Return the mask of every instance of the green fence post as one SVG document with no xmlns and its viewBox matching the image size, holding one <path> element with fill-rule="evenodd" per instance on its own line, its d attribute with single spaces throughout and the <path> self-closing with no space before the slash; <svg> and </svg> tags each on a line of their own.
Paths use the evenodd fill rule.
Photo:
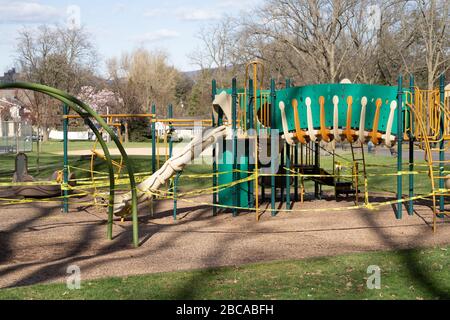
<svg viewBox="0 0 450 320">
<path fill-rule="evenodd" d="M 68 214 L 69 210 L 69 201 L 68 197 L 69 193 L 68 188 L 68 182 L 69 176 L 68 172 L 69 168 L 68 157 L 68 133 L 69 119 L 67 118 L 69 111 L 68 105 L 64 103 L 63 108 L 63 116 L 64 114 L 63 123 L 63 135 L 64 143 L 63 141 L 64 157 L 63 180 L 63 185 L 64 189 L 63 194 L 64 195 L 63 202 L 63 212 Z"/>
<path fill-rule="evenodd" d="M 403 180 L 402 171 L 403 171 L 402 166 L 402 155 L 403 133 L 403 89 L 403 79 L 401 74 L 398 79 L 398 91 L 397 100 L 398 104 L 397 113 L 397 139 L 398 144 L 397 165 L 397 169 L 398 173 L 397 180 L 397 208 L 396 219 L 402 219 L 402 178 Z"/>
</svg>

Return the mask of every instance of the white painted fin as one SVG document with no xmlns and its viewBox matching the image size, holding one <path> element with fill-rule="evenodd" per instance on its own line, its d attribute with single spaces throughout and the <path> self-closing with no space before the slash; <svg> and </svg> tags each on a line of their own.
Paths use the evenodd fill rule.
<svg viewBox="0 0 450 320">
<path fill-rule="evenodd" d="M 341 139 L 340 135 L 342 131 L 343 130 L 339 129 L 339 106 L 338 108 L 339 102 L 339 97 L 335 95 L 333 98 L 334 111 L 333 122 L 333 130 L 334 140 L 337 141 L 341 141 Z"/>
<path fill-rule="evenodd" d="M 395 100 L 391 102 L 390 107 L 390 112 L 386 128 L 386 134 L 381 137 L 385 141 L 385 145 L 390 148 L 392 145 L 395 138 L 395 137 L 391 135 L 392 131 L 392 129 L 395 113 L 397 109 L 398 106 L 396 101 Z"/>
<path fill-rule="evenodd" d="M 282 100 L 279 104 L 279 108 L 281 112 L 282 123 L 284 135 L 285 140 L 286 140 L 289 145 L 295 145 L 295 143 L 293 139 L 293 134 L 289 132 L 289 131 L 286 114 L 285 109 L 285 104 Z"/>
<path fill-rule="evenodd" d="M 359 130 L 358 135 L 359 133 L 359 139 L 360 143 L 365 143 L 365 126 L 366 110 L 368 101 L 367 97 L 364 96 L 361 100 L 361 106 L 360 121 Z"/>
<path fill-rule="evenodd" d="M 316 132 L 314 129 L 312 113 L 312 111 L 311 107 L 312 103 L 311 98 L 307 97 L 305 101 L 305 103 L 307 107 L 307 114 L 308 130 L 308 134 L 309 136 L 311 141 L 317 141 Z"/>
</svg>

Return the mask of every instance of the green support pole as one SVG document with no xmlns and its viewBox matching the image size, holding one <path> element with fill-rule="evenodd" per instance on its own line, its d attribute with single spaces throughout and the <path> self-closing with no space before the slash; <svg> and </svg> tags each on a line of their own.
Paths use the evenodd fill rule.
<svg viewBox="0 0 450 320">
<path fill-rule="evenodd" d="M 409 169 L 410 173 L 409 178 L 409 195 L 410 201 L 409 199 L 408 213 L 410 216 L 414 215 L 414 204 L 412 199 L 414 196 L 414 175 L 412 174 L 414 171 L 414 118 L 414 114 L 410 109 L 410 120 L 409 141 Z M 412 74 L 410 77 L 410 88 L 412 99 L 412 103 L 414 103 L 415 90 L 414 87 L 414 77 Z"/>
<path fill-rule="evenodd" d="M 396 218 L 398 219 L 402 219 L 402 179 L 403 177 L 401 173 L 402 171 L 402 155 L 403 133 L 404 133 L 403 128 L 403 115 L 402 111 L 403 107 L 403 79 L 401 74 L 398 79 L 398 91 L 397 100 L 398 104 L 397 113 L 398 126 L 397 139 L 398 147 L 397 162 L 397 169 L 398 173 L 397 180 L 397 201 L 398 199 Z"/>
<path fill-rule="evenodd" d="M 156 121 L 156 116 L 152 119 L 151 129 L 152 133 L 152 173 L 155 173 L 157 170 L 156 165 L 157 167 L 157 161 L 156 157 L 157 157 L 156 147 L 157 143 L 156 136 L 156 124 L 155 119 Z M 156 106 L 155 104 L 152 104 L 151 110 L 151 114 L 156 115 Z"/>
<path fill-rule="evenodd" d="M 444 134 L 445 116 L 443 110 L 440 113 L 440 144 L 439 158 L 440 162 L 439 171 L 439 187 L 441 190 L 445 188 L 444 174 L 445 164 L 445 147 Z M 441 74 L 440 79 L 440 104 L 442 109 L 444 108 L 445 102 L 445 78 L 444 74 Z M 445 210 L 445 204 L 444 195 L 441 195 L 439 201 L 440 207 L 440 211 L 442 214 Z"/>
<path fill-rule="evenodd" d="M 286 141 L 285 148 L 286 149 L 285 164 L 287 169 L 285 170 L 286 174 L 286 209 L 290 211 L 291 205 L 290 198 L 291 194 L 290 183 L 291 176 L 289 171 L 291 166 L 291 150 L 290 146 Z M 290 88 L 290 79 L 286 79 L 286 88 Z"/>
<path fill-rule="evenodd" d="M 253 131 L 253 135 L 257 133 L 253 130 L 256 130 L 254 123 L 254 117 L 257 115 L 254 115 L 254 107 L 253 105 L 256 93 L 254 92 L 253 87 L 254 84 L 253 79 L 249 79 L 249 83 L 248 100 L 247 104 L 248 116 L 249 125 L 248 128 Z M 253 181 L 248 181 L 248 191 L 249 189 L 248 197 L 249 207 L 253 208 L 255 203 L 254 194 L 254 185 Z M 255 166 L 249 162 L 249 167 L 248 171 L 253 172 Z M 253 153 L 255 150 L 249 150 L 249 155 Z M 253 138 L 249 136 L 249 141 Z M 257 158 L 253 157 L 253 161 Z M 250 143 L 248 148 L 250 149 Z"/>
<path fill-rule="evenodd" d="M 319 174 L 320 170 L 320 151 L 319 144 L 320 143 L 316 142 L 314 144 L 314 158 L 315 174 Z M 315 198 L 317 199 L 321 199 L 320 188 L 320 186 L 318 182 L 315 182 Z"/>
<path fill-rule="evenodd" d="M 174 178 L 173 191 L 174 202 L 173 211 L 173 217 L 176 222 L 177 218 L 177 192 L 178 182 L 180 177 L 182 173 L 183 172 L 178 172 L 176 175 L 175 180 Z"/>
<path fill-rule="evenodd" d="M 282 173 L 281 174 L 285 173 L 284 167 L 285 165 L 285 148 L 283 144 L 283 149 L 281 150 L 280 163 L 280 168 L 282 168 L 278 171 Z M 280 203 L 283 203 L 284 198 L 285 200 L 284 191 L 284 186 L 282 182 L 280 185 Z"/>
<path fill-rule="evenodd" d="M 233 141 L 232 145 L 233 163 L 233 174 L 232 172 L 233 178 L 233 182 L 238 181 L 237 172 L 237 114 L 237 100 L 238 96 L 237 91 L 237 81 L 235 77 L 232 80 L 232 137 Z M 235 185 L 233 188 L 233 204 L 234 208 L 232 210 L 233 216 L 236 217 L 238 213 L 237 207 L 239 206 L 238 199 L 239 186 Z"/>
<path fill-rule="evenodd" d="M 171 133 L 170 139 L 169 142 L 169 157 L 170 159 L 173 155 L 173 145 L 172 132 L 173 128 L 172 121 L 170 121 L 169 124 L 169 129 Z M 173 117 L 173 108 L 172 104 L 169 104 L 168 107 L 168 118 L 171 120 Z"/>
<path fill-rule="evenodd" d="M 297 172 L 294 181 L 294 190 L 295 194 L 294 197 L 294 201 L 298 202 L 299 200 L 299 178 Z M 298 166 L 299 162 L 299 148 L 297 143 L 294 148 L 294 162 L 295 166 Z"/>
<path fill-rule="evenodd" d="M 217 209 L 216 205 L 218 204 L 218 194 L 216 189 L 218 185 L 218 179 L 217 174 L 218 172 L 216 158 L 216 145 L 213 145 L 212 150 L 212 156 L 213 164 L 212 162 L 213 172 L 213 216 L 217 216 Z M 211 101 L 213 102 L 217 93 L 217 87 L 216 80 L 212 80 L 212 90 Z M 216 125 L 215 121 L 214 114 L 212 114 L 212 126 L 215 127 Z"/>
<path fill-rule="evenodd" d="M 169 158 L 171 158 L 173 154 L 173 147 L 172 132 L 173 128 L 171 119 L 173 118 L 173 113 L 172 104 L 169 104 L 167 108 L 167 116 L 169 120 L 169 133 L 170 131 L 169 139 L 168 144 L 169 142 Z M 174 179 L 171 179 L 169 183 L 169 191 L 172 191 L 174 186 Z"/>
<path fill-rule="evenodd" d="M 63 212 L 68 214 L 69 210 L 69 201 L 68 197 L 69 193 L 68 186 L 68 180 L 69 176 L 68 172 L 69 170 L 68 165 L 69 167 L 68 158 L 68 131 L 69 119 L 66 117 L 64 117 L 63 122 L 63 140 L 64 138 L 63 147 L 64 156 L 63 179 L 63 184 L 64 188 L 63 195 L 64 195 L 63 202 Z M 63 108 L 63 116 L 67 116 L 69 112 L 68 105 L 64 103 Z"/>
<path fill-rule="evenodd" d="M 291 203 L 290 202 L 290 191 L 291 193 L 290 186 L 290 181 L 291 177 L 289 169 L 290 169 L 291 163 L 290 145 L 286 143 L 285 149 L 286 149 L 285 163 L 286 169 L 286 209 L 290 210 Z"/>
<path fill-rule="evenodd" d="M 277 212 L 275 211 L 276 201 L 276 181 L 275 174 L 277 173 L 276 164 L 277 159 L 278 155 L 278 150 L 275 151 L 274 140 L 273 134 L 275 134 L 274 129 L 276 128 L 275 123 L 275 108 L 276 100 L 275 81 L 271 78 L 271 85 L 270 89 L 271 101 L 270 109 L 271 125 L 270 137 L 271 141 L 271 174 L 272 172 L 271 181 L 271 208 L 272 216 L 275 216 Z M 278 144 L 278 137 L 276 137 L 277 141 Z"/>
</svg>

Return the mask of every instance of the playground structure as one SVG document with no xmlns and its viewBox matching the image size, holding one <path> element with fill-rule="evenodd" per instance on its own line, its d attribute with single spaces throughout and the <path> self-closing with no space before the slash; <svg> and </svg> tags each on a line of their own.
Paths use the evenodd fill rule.
<svg viewBox="0 0 450 320">
<path fill-rule="evenodd" d="M 238 88 L 235 78 L 230 89 L 218 89 L 212 81 L 212 120 L 203 120 L 203 125 L 213 125 L 196 137 L 177 155 L 173 155 L 173 144 L 168 134 L 162 143 L 155 136 L 155 122 L 162 121 L 172 128 L 178 125 L 192 125 L 196 120 L 173 119 L 172 106 L 168 110 L 168 119 L 156 119 L 156 106 L 152 106 L 152 112 L 141 116 L 149 119 L 152 129 L 152 156 L 152 173 L 137 186 L 133 168 L 119 137 L 112 129 L 111 117 L 96 114 L 89 106 L 61 91 L 41 85 L 18 83 L 0 85 L 0 89 L 13 88 L 33 90 L 48 94 L 64 103 L 64 163 L 61 199 L 64 211 L 68 213 L 69 197 L 69 173 L 67 135 L 69 118 L 82 118 L 95 134 L 102 151 L 93 150 L 93 157 L 101 157 L 107 162 L 109 182 L 104 185 L 109 189 L 108 204 L 108 238 L 112 238 L 113 214 L 121 216 L 131 215 L 133 223 L 133 244 L 139 245 L 137 203 L 152 200 L 162 195 L 174 200 L 174 219 L 177 215 L 177 182 L 184 168 L 195 157 L 212 145 L 212 188 L 207 188 L 213 199 L 211 204 L 214 216 L 219 210 L 230 211 L 236 216 L 240 211 L 254 212 L 257 221 L 265 211 L 275 215 L 280 211 L 294 212 L 292 202 L 304 202 L 305 180 L 313 180 L 315 197 L 320 198 L 322 185 L 334 187 L 336 198 L 342 195 L 355 195 L 355 208 L 375 209 L 381 206 L 396 205 L 396 218 L 402 219 L 403 204 L 407 204 L 408 214 L 414 215 L 414 200 L 431 198 L 433 214 L 433 229 L 436 230 L 437 219 L 446 215 L 444 198 L 450 195 L 446 183 L 445 154 L 450 136 L 449 100 L 442 75 L 439 88 L 434 90 L 422 90 L 416 87 L 412 76 L 408 88 L 404 88 L 401 75 L 397 87 L 343 83 L 293 87 L 286 81 L 285 88 L 277 89 L 274 80 L 270 80 L 270 89 L 264 89 L 264 72 L 261 63 L 253 62 L 248 64 L 243 88 Z M 377 204 L 370 202 L 364 150 L 363 145 L 369 141 L 376 145 L 384 144 L 390 148 L 397 146 L 397 194 L 395 200 Z M 414 189 L 415 167 L 414 148 L 425 150 L 431 189 L 427 195 L 416 195 Z M 335 142 L 349 143 L 352 153 L 351 175 L 343 175 L 336 161 Z M 114 162 L 98 127 L 108 133 L 121 154 L 121 162 Z M 333 157 L 333 172 L 328 172 L 320 166 L 321 149 L 328 144 Z M 115 186 L 123 166 L 127 169 L 126 178 L 131 191 L 115 196 Z M 409 144 L 408 170 L 404 170 L 403 140 Z M 407 197 L 402 193 L 403 176 L 408 176 L 409 191 Z M 164 165 L 160 165 L 159 142 L 166 148 Z M 261 206 L 266 200 L 266 189 L 271 190 L 270 209 Z M 158 190 L 169 182 L 169 191 Z M 277 202 L 285 203 L 285 208 L 276 207 Z M 364 194 L 364 202 L 360 204 L 360 193 Z M 78 114 L 69 116 L 69 108 Z M 124 117 L 135 117 L 140 115 L 116 115 Z"/>
<path fill-rule="evenodd" d="M 444 166 L 450 161 L 445 159 L 446 143 L 450 138 L 449 93 L 444 86 L 444 76 L 440 76 L 440 87 L 434 90 L 421 90 L 414 85 L 414 79 L 411 75 L 409 88 L 403 88 L 402 75 L 398 80 L 398 87 L 353 84 L 347 83 L 291 87 L 288 79 L 284 89 L 276 90 L 273 79 L 269 90 L 263 90 L 264 68 L 259 62 L 252 62 L 247 67 L 246 76 L 248 80 L 243 89 L 238 89 L 234 79 L 231 89 L 217 89 L 213 81 L 214 113 L 215 123 L 220 125 L 225 117 L 231 124 L 234 135 L 226 137 L 233 142 L 225 144 L 232 147 L 223 151 L 223 156 L 233 161 L 224 161 L 213 169 L 216 174 L 231 168 L 232 173 L 220 176 L 217 185 L 227 182 L 235 182 L 242 178 L 251 177 L 249 182 L 236 185 L 214 196 L 214 204 L 225 205 L 232 209 L 234 216 L 242 208 L 255 210 L 257 221 L 260 216 L 260 200 L 265 198 L 264 186 L 271 189 L 271 213 L 276 215 L 276 190 L 280 188 L 280 200 L 285 202 L 287 211 L 291 209 L 291 187 L 294 183 L 294 201 L 298 201 L 298 194 L 303 202 L 304 178 L 315 181 L 315 196 L 320 197 L 322 185 L 334 186 L 336 198 L 341 194 L 355 194 L 355 203 L 358 207 L 360 187 L 364 188 L 364 207 L 374 209 L 374 204 L 369 203 L 368 183 L 363 145 L 370 141 L 375 145 L 384 144 L 391 149 L 397 143 L 397 186 L 396 217 L 401 220 L 403 204 L 408 203 L 408 214 L 414 214 L 414 199 L 419 199 L 414 192 L 414 180 L 415 168 L 414 149 L 416 145 L 425 151 L 432 192 L 426 196 L 432 198 L 433 226 L 435 231 L 437 218 L 445 215 L 445 197 L 450 194 L 445 185 L 448 179 Z M 333 173 L 328 173 L 320 167 L 320 143 L 331 145 L 335 161 L 335 144 L 343 141 L 349 143 L 352 151 L 352 168 L 351 181 L 341 182 L 333 164 Z M 260 144 L 268 142 L 271 146 L 265 146 L 270 155 L 269 174 L 261 174 L 259 154 L 264 147 Z M 403 141 L 409 141 L 408 171 L 403 170 Z M 402 192 L 402 178 L 405 174 L 409 177 L 409 198 L 405 199 Z M 237 157 L 238 143 L 242 139 L 246 140 L 246 151 L 243 159 Z M 279 150 L 273 148 L 278 132 L 283 135 Z M 263 188 L 261 198 L 259 187 Z M 265 142 L 261 140 L 266 135 Z"/>
</svg>

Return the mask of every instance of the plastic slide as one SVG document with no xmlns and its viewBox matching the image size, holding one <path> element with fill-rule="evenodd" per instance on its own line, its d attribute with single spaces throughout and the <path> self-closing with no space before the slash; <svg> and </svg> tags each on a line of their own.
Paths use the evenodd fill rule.
<svg viewBox="0 0 450 320">
<path fill-rule="evenodd" d="M 188 164 L 198 156 L 205 150 L 212 145 L 216 144 L 218 140 L 226 136 L 227 130 L 227 126 L 224 126 L 204 129 L 202 134 L 195 137 L 179 154 L 174 156 L 164 163 L 162 167 L 152 175 L 137 186 L 138 203 L 141 203 L 152 199 L 152 193 L 156 192 L 163 185 L 173 176 L 177 173 L 182 171 L 187 164 Z M 127 214 L 131 207 L 131 192 L 130 192 L 115 197 L 114 210 L 115 215 L 119 216 L 123 216 Z"/>
</svg>

